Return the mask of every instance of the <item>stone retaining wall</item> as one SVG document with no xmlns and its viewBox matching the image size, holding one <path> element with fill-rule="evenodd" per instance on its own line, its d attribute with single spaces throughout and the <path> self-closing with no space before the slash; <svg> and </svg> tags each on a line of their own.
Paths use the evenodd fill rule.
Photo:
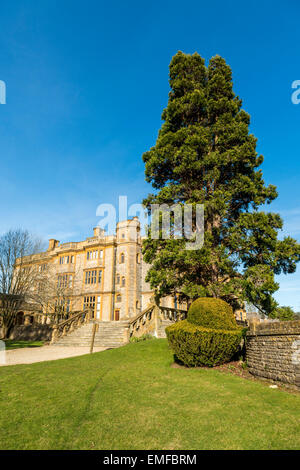
<svg viewBox="0 0 300 470">
<path fill-rule="evenodd" d="M 300 321 L 270 322 L 266 321 L 261 323 L 251 322 L 249 331 L 247 332 L 246 347 L 246 357 L 250 373 L 256 376 L 262 377 L 285 383 L 292 384 L 300 387 Z"/>
<path fill-rule="evenodd" d="M 22 341 L 43 341 L 47 342 L 51 340 L 52 332 L 53 328 L 49 325 L 40 325 L 29 325 L 15 326 L 12 331 L 10 335 L 10 339 Z"/>
</svg>

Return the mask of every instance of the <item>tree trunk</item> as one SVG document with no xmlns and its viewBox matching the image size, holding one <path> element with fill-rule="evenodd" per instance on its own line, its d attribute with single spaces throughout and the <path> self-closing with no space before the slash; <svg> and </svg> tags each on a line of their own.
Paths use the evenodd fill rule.
<svg viewBox="0 0 300 470">
<path fill-rule="evenodd" d="M 2 328 L 2 339 L 8 339 L 10 331 L 10 328 L 7 326 L 3 325 Z"/>
</svg>

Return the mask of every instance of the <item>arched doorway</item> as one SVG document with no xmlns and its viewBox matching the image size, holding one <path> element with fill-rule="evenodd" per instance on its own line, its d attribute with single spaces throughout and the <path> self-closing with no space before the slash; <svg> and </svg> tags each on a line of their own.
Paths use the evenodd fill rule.
<svg viewBox="0 0 300 470">
<path fill-rule="evenodd" d="M 18 312 L 16 318 L 16 325 L 19 326 L 24 325 L 24 319 L 25 321 L 24 312 Z"/>
</svg>

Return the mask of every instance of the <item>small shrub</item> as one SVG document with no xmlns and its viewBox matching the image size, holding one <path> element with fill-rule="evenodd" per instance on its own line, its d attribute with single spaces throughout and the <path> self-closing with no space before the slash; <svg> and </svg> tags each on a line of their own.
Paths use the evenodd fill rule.
<svg viewBox="0 0 300 470">
<path fill-rule="evenodd" d="M 138 337 L 134 336 L 133 335 L 130 339 L 130 343 L 135 343 L 147 340 L 154 339 L 154 336 L 150 334 L 144 334 Z"/>
<path fill-rule="evenodd" d="M 239 328 L 235 319 L 232 308 L 228 303 L 220 299 L 206 297 L 208 298 L 199 298 L 192 303 L 189 309 L 187 317 L 188 322 L 200 326 L 217 330 L 236 330 Z"/>
<path fill-rule="evenodd" d="M 228 330 L 215 330 L 196 325 L 191 323 L 187 320 L 183 320 L 172 325 L 166 328 L 166 333 L 170 346 L 174 353 L 175 359 L 190 367 L 201 366 L 206 366 L 211 367 L 222 364 L 229 361 L 237 351 L 242 337 L 242 332 L 239 328 Z"/>
</svg>

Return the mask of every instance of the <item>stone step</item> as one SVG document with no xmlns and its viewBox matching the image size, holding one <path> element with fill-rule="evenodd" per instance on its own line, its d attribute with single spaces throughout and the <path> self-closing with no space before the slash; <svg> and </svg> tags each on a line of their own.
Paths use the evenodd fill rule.
<svg viewBox="0 0 300 470">
<path fill-rule="evenodd" d="M 91 344 L 93 331 L 93 327 L 95 323 L 99 325 L 98 330 L 95 335 L 94 343 L 94 347 L 116 348 L 126 344 L 126 337 L 125 333 L 128 326 L 128 321 L 114 322 L 103 322 L 92 320 L 90 323 L 86 324 L 79 328 L 70 332 L 53 344 L 55 346 L 71 346 L 75 347 L 84 346 L 89 347 Z"/>
<path fill-rule="evenodd" d="M 126 337 L 127 339 L 126 331 L 128 327 L 128 321 L 122 321 L 118 322 L 112 321 L 101 322 L 101 321 L 93 320 L 77 329 L 70 332 L 53 344 L 55 346 L 70 346 L 76 347 L 82 346 L 89 347 L 91 344 L 94 323 L 99 325 L 98 330 L 95 335 L 94 344 L 95 347 L 116 348 L 126 344 Z M 157 338 L 166 338 L 165 328 L 174 322 L 167 320 L 163 320 L 160 324 L 157 334 Z"/>
<path fill-rule="evenodd" d="M 91 339 L 91 337 L 79 337 L 73 338 L 75 337 L 69 337 L 65 336 L 65 337 L 59 339 L 58 341 L 70 342 L 83 341 L 90 341 Z M 124 342 L 123 338 L 121 337 L 113 337 L 115 338 L 107 337 L 108 338 L 102 337 L 95 337 L 94 341 L 96 342 L 103 341 L 107 341 L 105 342 L 111 341 L 120 342 Z"/>
<path fill-rule="evenodd" d="M 166 327 L 167 327 L 174 323 L 173 322 L 169 320 L 162 320 L 162 321 L 158 329 L 157 337 L 160 338 L 166 338 L 166 334 L 165 331 Z"/>
<path fill-rule="evenodd" d="M 123 330 L 121 330 L 121 331 L 117 333 L 105 332 L 96 332 L 95 336 L 108 336 L 117 337 L 125 331 Z M 79 336 L 81 337 L 86 336 L 90 336 L 92 334 L 92 330 L 91 332 L 83 332 L 83 334 L 82 335 L 78 334 L 79 333 L 73 335 L 73 337 Z M 72 331 L 71 333 L 68 334 L 72 334 Z"/>
<path fill-rule="evenodd" d="M 124 336 L 122 331 L 119 335 L 95 335 L 95 339 L 98 338 L 104 338 L 117 339 Z M 91 335 L 72 335 L 67 337 L 71 337 L 75 339 L 78 338 L 87 339 L 91 337 Z"/>
<path fill-rule="evenodd" d="M 95 337 L 95 341 L 98 340 L 106 339 L 111 340 L 123 340 L 124 336 L 123 335 L 115 336 L 110 336 L 98 335 L 96 336 Z M 66 336 L 62 338 L 68 338 L 71 340 L 79 340 L 77 339 L 85 340 L 89 340 L 92 336 L 93 335 L 85 336 L 73 336 L 69 335 L 71 336 Z"/>
</svg>

